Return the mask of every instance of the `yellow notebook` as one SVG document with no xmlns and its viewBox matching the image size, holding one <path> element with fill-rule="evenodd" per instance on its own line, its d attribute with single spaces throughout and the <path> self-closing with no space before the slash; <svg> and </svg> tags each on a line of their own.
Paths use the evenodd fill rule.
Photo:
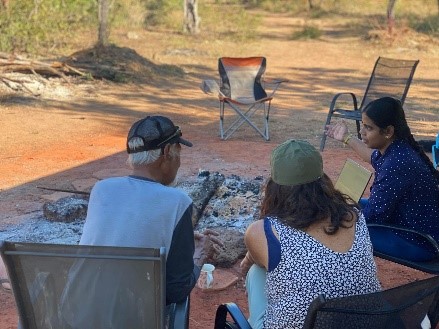
<svg viewBox="0 0 439 329">
<path fill-rule="evenodd" d="M 350 159 L 347 159 L 339 176 L 335 185 L 335 188 L 345 194 L 351 197 L 354 201 L 358 202 L 362 196 L 369 182 L 372 175 L 372 172 Z"/>
</svg>

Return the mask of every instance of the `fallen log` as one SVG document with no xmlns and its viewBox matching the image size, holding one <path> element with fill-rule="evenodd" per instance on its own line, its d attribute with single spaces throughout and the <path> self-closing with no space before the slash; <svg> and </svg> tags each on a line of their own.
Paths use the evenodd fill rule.
<svg viewBox="0 0 439 329">
<path fill-rule="evenodd" d="M 39 96 L 25 85 L 33 81 L 26 78 L 11 77 L 10 74 L 14 73 L 31 74 L 42 83 L 50 77 L 58 77 L 68 84 L 70 83 L 66 76 L 66 75 L 89 77 L 93 75 L 80 69 L 72 67 L 71 65 L 58 61 L 48 63 L 36 60 L 27 59 L 21 56 L 0 52 L 0 82 L 2 83 L 10 89 L 16 91 L 25 91 L 30 93 L 34 96 Z"/>
</svg>

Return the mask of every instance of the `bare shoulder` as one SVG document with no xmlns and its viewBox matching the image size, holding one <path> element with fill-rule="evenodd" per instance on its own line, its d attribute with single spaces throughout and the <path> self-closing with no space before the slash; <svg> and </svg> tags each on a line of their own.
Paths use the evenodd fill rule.
<svg viewBox="0 0 439 329">
<path fill-rule="evenodd" d="M 246 239 L 252 237 L 256 237 L 264 234 L 264 221 L 262 220 L 257 220 L 248 226 L 248 227 L 245 234 Z"/>
<path fill-rule="evenodd" d="M 247 248 L 252 257 L 254 262 L 260 266 L 267 268 L 268 266 L 268 248 L 264 230 L 264 220 L 259 220 L 252 223 L 247 229 L 244 239 Z"/>
</svg>

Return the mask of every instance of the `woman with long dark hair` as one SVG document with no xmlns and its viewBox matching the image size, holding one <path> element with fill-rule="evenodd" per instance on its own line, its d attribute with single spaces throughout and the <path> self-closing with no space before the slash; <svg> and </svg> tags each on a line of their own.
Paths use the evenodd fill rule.
<svg viewBox="0 0 439 329">
<path fill-rule="evenodd" d="M 349 134 L 347 126 L 343 121 L 327 128 L 326 135 L 344 143 L 357 152 L 364 161 L 371 163 L 375 171 L 375 175 L 368 201 L 362 203 L 362 211 L 368 223 L 388 224 L 413 229 L 430 235 L 439 243 L 439 172 L 433 166 L 432 162 L 415 140 L 407 123 L 402 105 L 399 100 L 389 97 L 383 97 L 369 103 L 363 110 L 362 117 L 361 140 L 356 138 Z M 371 228 L 370 234 L 374 248 L 385 251 L 390 254 L 412 260 L 428 260 L 437 256 L 432 250 L 408 234 L 401 235 L 392 231 L 381 231 Z"/>
<path fill-rule="evenodd" d="M 372 248 L 364 217 L 360 215 L 353 200 L 335 189 L 330 179 L 323 171 L 323 163 L 320 153 L 306 141 L 288 140 L 273 150 L 271 160 L 271 176 L 266 185 L 261 211 L 261 219 L 251 224 L 246 231 L 245 240 L 248 251 L 241 265 L 243 273 L 247 273 L 246 287 L 248 295 L 251 328 L 302 328 L 308 307 L 314 298 L 321 294 L 329 298 L 368 293 L 381 290 L 376 274 L 376 268 L 373 257 Z"/>
</svg>

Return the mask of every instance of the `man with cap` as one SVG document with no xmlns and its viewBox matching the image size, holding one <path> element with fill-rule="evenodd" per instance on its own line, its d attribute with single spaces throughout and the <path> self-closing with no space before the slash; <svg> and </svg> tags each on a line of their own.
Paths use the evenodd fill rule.
<svg viewBox="0 0 439 329">
<path fill-rule="evenodd" d="M 288 140 L 274 149 L 271 158 L 271 176 L 267 182 L 261 208 L 260 220 L 251 224 L 245 234 L 245 242 L 248 251 L 241 264 L 242 273 L 247 274 L 246 284 L 250 316 L 249 321 L 252 328 L 302 328 L 310 304 L 315 297 L 323 293 L 328 298 L 374 292 L 380 290 L 369 236 L 364 217 L 358 212 L 353 201 L 335 189 L 330 179 L 323 171 L 323 162 L 320 154 L 309 142 L 297 140 Z"/>
<path fill-rule="evenodd" d="M 181 190 L 168 186 L 175 181 L 180 164 L 181 145 L 191 147 L 192 143 L 182 138 L 181 129 L 168 118 L 161 116 L 149 116 L 134 123 L 129 131 L 127 141 L 128 163 L 132 169 L 131 175 L 123 177 L 116 177 L 105 179 L 96 183 L 91 192 L 86 220 L 80 241 L 81 245 L 119 246 L 126 247 L 165 247 L 167 255 L 166 266 L 166 304 L 183 301 L 191 292 L 200 274 L 200 268 L 205 262 L 209 262 L 216 251 L 216 245 L 221 245 L 214 231 L 205 230 L 203 234 L 194 234 L 192 222 L 192 201 L 188 195 Z M 75 323 L 78 306 L 70 305 L 64 309 L 68 314 L 64 317 Z"/>
</svg>

